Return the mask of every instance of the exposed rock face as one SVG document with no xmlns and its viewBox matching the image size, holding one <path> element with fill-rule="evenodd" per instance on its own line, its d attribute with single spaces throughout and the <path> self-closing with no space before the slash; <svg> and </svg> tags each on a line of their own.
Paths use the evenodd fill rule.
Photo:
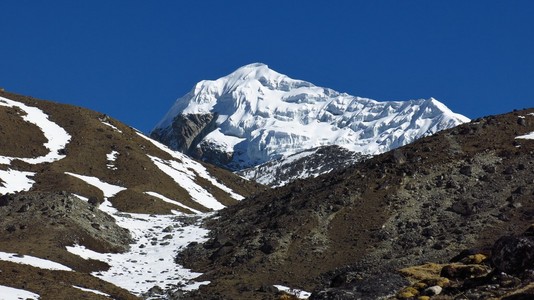
<svg viewBox="0 0 534 300">
<path fill-rule="evenodd" d="M 175 116 L 170 126 L 163 128 L 157 128 L 151 132 L 150 136 L 176 150 L 192 156 L 200 157 L 203 155 L 194 150 L 198 143 L 210 132 L 215 129 L 215 125 L 216 115 L 209 113 L 207 114 L 197 114 L 179 115 Z"/>
<path fill-rule="evenodd" d="M 263 164 L 236 172 L 239 175 L 262 184 L 275 187 L 284 185 L 295 180 L 311 177 L 316 177 L 320 175 L 344 168 L 370 157 L 370 156 L 351 151 L 335 145 L 324 146 L 303 151 L 287 157 L 273 160 Z"/>
<path fill-rule="evenodd" d="M 155 139 L 175 150 L 182 152 L 197 159 L 203 160 L 220 167 L 226 168 L 233 158 L 233 152 L 229 152 L 208 141 L 203 141 L 204 137 L 216 129 L 217 113 L 209 113 L 207 114 L 199 114 L 177 115 L 172 121 L 171 125 L 164 128 L 162 127 L 154 129 L 150 134 L 151 138 Z"/>
<path fill-rule="evenodd" d="M 224 168 L 228 168 L 228 164 L 230 164 L 235 153 L 226 149 L 220 147 L 209 140 L 204 140 L 206 141 L 202 141 L 197 145 L 192 146 L 188 154 L 193 157 L 199 159 L 203 160 L 219 167 Z M 196 146 L 196 148 L 193 147 Z"/>
<path fill-rule="evenodd" d="M 129 231 L 118 226 L 110 215 L 102 212 L 93 205 L 65 192 L 56 193 L 48 192 L 28 192 L 4 195 L 0 197 L 0 230 L 4 229 L 11 235 L 29 239 L 33 235 L 44 230 L 49 232 L 43 239 L 55 237 L 65 243 L 82 240 L 89 242 L 93 249 L 100 251 L 122 252 L 128 250 L 131 239 Z M 62 234 L 68 232 L 67 228 L 73 228 L 73 232 L 63 237 Z M 6 241 L 9 237 L 2 233 Z"/>
<path fill-rule="evenodd" d="M 522 272 L 526 269 L 534 269 L 534 236 L 530 235 L 523 235 L 519 236 L 506 236 L 499 239 L 494 245 L 492 251 L 492 262 L 498 271 L 510 274 L 516 274 Z"/>
</svg>

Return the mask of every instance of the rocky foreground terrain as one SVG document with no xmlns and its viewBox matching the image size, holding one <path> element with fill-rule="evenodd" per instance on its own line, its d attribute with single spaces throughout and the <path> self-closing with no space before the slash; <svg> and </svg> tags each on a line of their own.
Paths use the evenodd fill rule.
<svg viewBox="0 0 534 300">
<path fill-rule="evenodd" d="M 276 284 L 313 292 L 312 299 L 370 299 L 394 297 L 411 282 L 399 270 L 429 263 L 445 264 L 465 250 L 489 257 L 494 243 L 500 237 L 520 234 L 534 221 L 534 140 L 516 138 L 534 131 L 534 110 L 530 109 L 497 116 L 484 117 L 423 139 L 336 172 L 313 179 L 301 180 L 275 190 L 266 190 L 222 211 L 204 224 L 211 230 L 209 240 L 204 243 L 193 243 L 179 256 L 179 261 L 203 273 L 201 278 L 213 282 L 193 294 L 191 298 L 220 299 L 236 298 L 275 299 L 280 296 L 269 287 Z M 484 299 L 488 294 L 465 294 L 459 298 Z M 449 292 L 449 298 L 458 296 L 462 290 Z"/>
</svg>

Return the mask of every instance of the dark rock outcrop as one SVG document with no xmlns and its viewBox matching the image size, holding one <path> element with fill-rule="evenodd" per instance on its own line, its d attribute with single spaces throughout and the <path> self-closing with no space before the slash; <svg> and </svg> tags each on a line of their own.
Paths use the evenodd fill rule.
<svg viewBox="0 0 534 300">
<path fill-rule="evenodd" d="M 340 170 L 371 157 L 370 156 L 351 151 L 336 145 L 323 146 L 303 151 L 288 157 L 270 161 L 266 163 L 253 167 L 237 171 L 236 174 L 265 185 L 277 187 L 299 179 L 313 177 L 330 172 L 334 170 Z"/>
<path fill-rule="evenodd" d="M 526 234 L 518 236 L 504 236 L 497 240 L 492 249 L 492 262 L 496 270 L 502 272 L 510 274 L 515 274 L 523 272 L 527 269 L 534 269 L 534 235 Z"/>
<path fill-rule="evenodd" d="M 171 149 L 179 151 L 198 158 L 202 156 L 196 149 L 197 145 L 205 136 L 216 128 L 217 114 L 197 114 L 177 115 L 170 126 L 163 128 L 156 128 L 149 136 L 169 146 Z"/>
<path fill-rule="evenodd" d="M 96 208 L 91 204 L 83 201 L 73 195 L 66 193 L 40 192 L 25 192 L 27 193 L 10 194 L 2 196 L 3 202 L 9 205 L 0 206 L 0 228 L 5 228 L 8 233 L 13 233 L 21 229 L 21 233 L 17 233 L 21 238 L 33 234 L 30 230 L 50 230 L 49 237 L 57 235 L 63 239 L 67 239 L 60 233 L 66 228 L 74 228 L 75 233 L 68 237 L 76 241 L 90 240 L 92 248 L 102 251 L 106 250 L 116 252 L 126 251 L 130 247 L 131 237 L 128 230 L 118 226 L 112 217 Z"/>
</svg>

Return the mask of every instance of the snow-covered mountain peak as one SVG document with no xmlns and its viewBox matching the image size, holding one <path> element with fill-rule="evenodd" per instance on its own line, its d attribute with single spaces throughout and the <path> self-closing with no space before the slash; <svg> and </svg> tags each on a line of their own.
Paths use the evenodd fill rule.
<svg viewBox="0 0 534 300">
<path fill-rule="evenodd" d="M 339 145 L 349 150 L 366 154 L 377 154 L 409 143 L 420 137 L 467 122 L 468 118 L 454 113 L 436 99 L 382 102 L 350 95 L 314 85 L 305 81 L 293 79 L 270 69 L 265 64 L 255 63 L 240 68 L 228 75 L 215 80 L 200 81 L 192 91 L 176 101 L 172 108 L 155 128 L 151 135 L 174 148 L 225 167 L 236 170 L 257 165 L 275 159 L 288 156 L 303 150 L 328 145 Z"/>
<path fill-rule="evenodd" d="M 268 78 L 272 77 L 276 77 L 285 76 L 269 68 L 268 65 L 261 63 L 253 63 L 241 67 L 225 77 L 228 78 L 252 79 L 258 79 L 264 77 Z"/>
<path fill-rule="evenodd" d="M 258 63 L 253 63 L 240 68 L 228 75 L 215 80 L 205 80 L 198 82 L 190 92 L 176 102 L 172 108 L 160 122 L 156 125 L 155 129 L 165 127 L 170 125 L 177 114 L 203 114 L 212 112 L 215 108 L 221 115 L 227 115 L 240 107 L 245 107 L 253 113 L 262 112 L 262 107 L 258 107 L 258 101 L 269 101 L 280 97 L 270 97 L 272 92 L 288 93 L 286 97 L 281 98 L 282 101 L 289 102 L 298 102 L 299 98 L 308 99 L 304 95 L 310 93 L 310 89 L 316 89 L 316 92 L 323 92 L 324 88 L 318 88 L 306 81 L 292 79 L 269 68 L 266 64 Z M 332 93 L 332 90 L 328 90 L 327 93 Z"/>
<path fill-rule="evenodd" d="M 292 87 L 302 85 L 303 82 L 305 86 L 314 86 L 310 83 L 305 83 L 300 80 L 294 80 L 283 74 L 281 74 L 269 68 L 266 64 L 260 63 L 254 63 L 252 64 L 246 65 L 240 68 L 228 75 L 217 80 L 227 84 L 227 88 L 236 87 L 240 85 L 248 87 L 259 84 L 263 87 L 273 90 L 278 89 L 288 89 Z"/>
</svg>

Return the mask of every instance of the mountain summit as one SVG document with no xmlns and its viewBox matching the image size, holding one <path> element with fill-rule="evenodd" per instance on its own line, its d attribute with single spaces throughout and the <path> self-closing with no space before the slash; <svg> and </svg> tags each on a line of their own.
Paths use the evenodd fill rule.
<svg viewBox="0 0 534 300">
<path fill-rule="evenodd" d="M 467 117 L 454 113 L 436 99 L 380 102 L 374 100 L 358 97 L 317 86 L 305 81 L 292 79 L 271 69 L 265 64 L 256 63 L 241 67 L 229 75 L 213 81 L 201 81 L 186 95 L 178 99 L 169 111 L 153 130 L 151 136 L 175 149 L 201 159 L 232 170 L 240 170 L 316 147 L 330 145 L 337 145 L 362 154 L 378 154 L 409 143 L 419 138 L 469 121 Z"/>
</svg>

